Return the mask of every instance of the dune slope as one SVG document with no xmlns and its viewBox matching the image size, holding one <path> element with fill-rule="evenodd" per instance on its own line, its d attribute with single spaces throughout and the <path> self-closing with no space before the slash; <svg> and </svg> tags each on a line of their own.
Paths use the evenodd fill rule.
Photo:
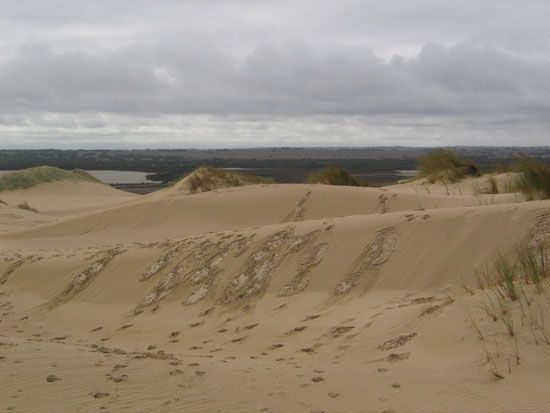
<svg viewBox="0 0 550 413">
<path fill-rule="evenodd" d="M 549 404 L 550 335 L 541 318 L 550 317 L 550 289 L 522 283 L 520 300 L 503 300 L 507 316 L 493 320 L 487 297 L 494 297 L 491 288 L 479 289 L 479 268 L 492 265 L 496 251 L 511 259 L 520 245 L 547 242 L 550 237 L 550 201 L 514 202 L 520 198 L 504 195 L 488 205 L 472 194 L 421 194 L 405 188 L 348 188 L 317 185 L 255 185 L 190 195 L 165 192 L 0 236 L 0 327 L 0 404 L 16 411 L 109 411 L 356 412 L 531 412 L 544 411 Z M 512 319 L 513 336 L 506 321 Z"/>
</svg>

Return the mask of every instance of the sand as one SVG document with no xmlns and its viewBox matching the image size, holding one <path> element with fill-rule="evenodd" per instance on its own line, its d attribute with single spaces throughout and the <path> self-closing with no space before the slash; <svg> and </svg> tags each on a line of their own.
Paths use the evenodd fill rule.
<svg viewBox="0 0 550 413">
<path fill-rule="evenodd" d="M 490 262 L 496 250 L 509 255 L 525 241 L 550 237 L 550 201 L 525 202 L 519 194 L 482 195 L 483 177 L 450 187 L 419 182 L 376 188 L 358 188 L 315 185 L 250 185 L 194 194 L 170 188 L 147 196 L 128 195 L 94 183 L 57 182 L 0 196 L 11 205 L 1 205 L 0 275 L 0 410 L 20 412 L 64 411 L 201 412 L 542 412 L 550 410 L 550 345 L 544 341 L 545 326 L 536 331 L 514 302 L 509 309 L 516 322 L 513 338 L 502 323 L 493 321 L 482 308 L 487 292 L 477 289 L 474 269 Z M 538 313 L 550 320 L 550 287 L 540 294 L 528 286 L 524 287 Z M 40 213 L 14 209 L 13 203 L 23 198 Z"/>
</svg>

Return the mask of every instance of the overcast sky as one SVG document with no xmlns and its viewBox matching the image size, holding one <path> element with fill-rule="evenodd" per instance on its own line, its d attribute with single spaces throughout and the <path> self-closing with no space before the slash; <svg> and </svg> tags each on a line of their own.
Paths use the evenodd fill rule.
<svg viewBox="0 0 550 413">
<path fill-rule="evenodd" d="M 97 148 L 188 147 L 440 145 L 550 145 L 550 0 L 535 0 L 125 0 L 0 0 L 0 148 Z"/>
</svg>

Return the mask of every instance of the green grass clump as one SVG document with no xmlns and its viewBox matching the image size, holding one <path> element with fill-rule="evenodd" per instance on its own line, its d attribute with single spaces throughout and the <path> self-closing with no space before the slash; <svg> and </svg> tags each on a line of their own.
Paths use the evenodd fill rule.
<svg viewBox="0 0 550 413">
<path fill-rule="evenodd" d="M 515 163 L 514 167 L 520 174 L 516 182 L 517 189 L 524 194 L 529 200 L 542 199 L 550 199 L 550 165 L 541 163 L 529 158 L 525 158 Z"/>
<path fill-rule="evenodd" d="M 446 149 L 437 149 L 421 157 L 418 161 L 417 169 L 420 177 L 425 177 L 432 183 L 437 181 L 452 182 L 456 182 L 462 179 L 466 176 L 480 176 L 480 169 L 472 162 L 467 160 L 461 159 L 454 151 Z"/>
<path fill-rule="evenodd" d="M 366 182 L 361 182 L 347 171 L 339 166 L 335 165 L 330 165 L 319 171 L 314 172 L 307 176 L 305 182 L 311 184 L 324 184 L 328 185 L 351 186 L 368 186 Z"/>
<path fill-rule="evenodd" d="M 517 293 L 515 285 L 516 275 L 516 270 L 517 268 L 515 264 L 511 263 L 501 254 L 497 253 L 494 257 L 494 266 L 497 285 L 501 286 L 505 292 L 506 295 L 513 301 L 517 301 Z"/>
<path fill-rule="evenodd" d="M 0 175 L 0 191 L 23 189 L 29 188 L 37 185 L 43 183 L 66 180 L 82 180 L 96 182 L 100 182 L 85 171 L 78 170 L 70 171 L 64 170 L 56 167 L 44 166 L 40 166 L 4 174 Z"/>
</svg>

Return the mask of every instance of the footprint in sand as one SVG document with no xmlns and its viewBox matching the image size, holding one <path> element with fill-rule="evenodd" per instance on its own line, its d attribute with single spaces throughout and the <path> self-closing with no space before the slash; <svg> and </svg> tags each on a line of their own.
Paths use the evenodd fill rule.
<svg viewBox="0 0 550 413">
<path fill-rule="evenodd" d="M 284 334 L 287 336 L 291 336 L 304 330 L 308 327 L 306 326 L 299 326 L 301 327 L 296 327 L 289 331 Z"/>
<path fill-rule="evenodd" d="M 237 338 L 236 338 L 230 341 L 233 343 L 241 343 L 245 341 L 248 337 L 249 336 L 245 336 Z"/>
<path fill-rule="evenodd" d="M 49 375 L 46 377 L 46 381 L 49 383 L 54 382 L 62 380 L 61 379 L 54 375 Z"/>
<path fill-rule="evenodd" d="M 303 320 L 300 320 L 300 322 L 304 322 L 316 319 L 320 317 L 322 315 L 318 314 L 313 314 L 315 315 L 310 315 L 306 316 Z"/>
</svg>

